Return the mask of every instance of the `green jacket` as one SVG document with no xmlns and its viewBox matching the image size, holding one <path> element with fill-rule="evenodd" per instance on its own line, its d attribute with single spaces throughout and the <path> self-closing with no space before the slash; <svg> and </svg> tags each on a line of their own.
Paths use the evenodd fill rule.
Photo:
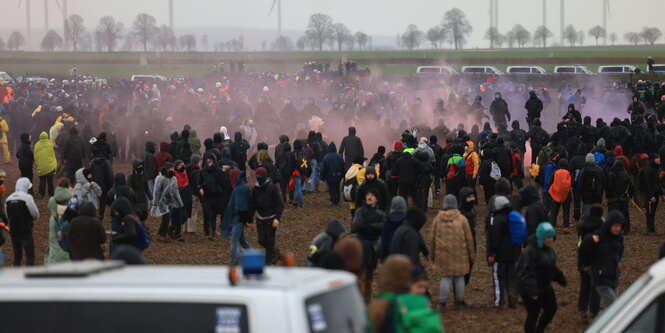
<svg viewBox="0 0 665 333">
<path fill-rule="evenodd" d="M 49 199 L 48 204 L 48 208 L 50 213 L 49 226 L 49 245 L 46 252 L 44 263 L 48 265 L 60 262 L 69 261 L 70 257 L 69 253 L 64 251 L 60 246 L 57 239 L 56 223 L 58 218 L 58 212 L 57 205 L 67 205 L 74 194 L 67 188 L 61 187 L 57 187 L 54 192 L 54 196 Z"/>
<path fill-rule="evenodd" d="M 35 144 L 34 151 L 34 160 L 37 170 L 38 176 L 43 176 L 50 173 L 55 171 L 57 168 L 57 161 L 54 149 L 53 143 L 49 140 L 49 136 L 46 132 L 42 132 L 39 137 L 39 141 Z"/>
<path fill-rule="evenodd" d="M 197 136 L 196 130 L 192 129 L 190 129 L 190 135 L 188 141 L 192 150 L 193 154 L 201 154 L 200 150 L 201 148 L 201 144 L 200 140 Z"/>
</svg>

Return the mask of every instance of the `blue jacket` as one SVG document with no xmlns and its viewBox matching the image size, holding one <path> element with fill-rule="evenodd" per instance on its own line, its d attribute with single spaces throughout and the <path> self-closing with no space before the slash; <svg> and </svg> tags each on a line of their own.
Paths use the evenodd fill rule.
<svg viewBox="0 0 665 333">
<path fill-rule="evenodd" d="M 545 165 L 544 170 L 544 175 L 542 191 L 544 193 L 549 193 L 550 183 L 549 181 L 552 175 L 556 170 L 556 167 L 554 163 L 549 162 Z"/>
<path fill-rule="evenodd" d="M 221 227 L 221 232 L 223 237 L 229 237 L 232 229 L 235 224 L 246 222 L 241 220 L 241 214 L 250 214 L 251 206 L 251 199 L 250 190 L 247 184 L 246 176 L 244 171 L 241 171 L 238 176 L 238 181 L 232 193 L 231 198 L 224 214 Z"/>
<path fill-rule="evenodd" d="M 345 175 L 345 166 L 344 161 L 341 155 L 336 152 L 336 146 L 334 142 L 331 142 L 328 147 L 328 152 L 325 156 L 323 160 L 320 175 L 321 179 L 322 179 L 328 183 L 339 183 Z"/>
</svg>

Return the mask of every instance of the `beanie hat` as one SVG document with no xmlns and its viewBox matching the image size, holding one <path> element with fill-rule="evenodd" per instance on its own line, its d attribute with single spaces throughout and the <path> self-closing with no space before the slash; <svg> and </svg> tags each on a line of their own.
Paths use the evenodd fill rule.
<svg viewBox="0 0 665 333">
<path fill-rule="evenodd" d="M 449 194 L 444 197 L 443 202 L 443 210 L 447 210 L 456 209 L 458 208 L 458 204 L 457 199 L 453 194 Z"/>
<path fill-rule="evenodd" d="M 258 167 L 260 168 L 257 168 L 255 173 L 256 177 L 264 177 L 268 176 L 268 174 L 267 170 L 263 167 Z"/>
<path fill-rule="evenodd" d="M 598 204 L 593 204 L 590 209 L 589 212 L 589 216 L 600 218 L 602 217 L 603 213 L 603 209 L 602 205 Z"/>
<path fill-rule="evenodd" d="M 164 170 L 167 170 L 174 167 L 175 165 L 171 162 L 166 162 L 163 167 Z"/>
<path fill-rule="evenodd" d="M 403 144 L 401 141 L 395 141 L 394 146 L 394 150 L 402 150 L 404 149 Z"/>
<path fill-rule="evenodd" d="M 197 154 L 193 154 L 190 159 L 192 164 L 198 165 L 199 164 L 201 160 L 201 156 Z"/>
<path fill-rule="evenodd" d="M 593 154 L 589 153 L 588 153 L 585 158 L 585 163 L 590 164 L 595 164 L 595 158 Z"/>
<path fill-rule="evenodd" d="M 179 164 L 184 164 L 184 163 L 183 161 L 179 159 L 180 160 L 176 160 L 173 165 L 176 166 L 181 165 Z"/>
<path fill-rule="evenodd" d="M 542 248 L 544 244 L 544 240 L 547 238 L 554 237 L 556 236 L 556 232 L 552 225 L 548 222 L 543 222 L 538 225 L 536 232 L 536 236 L 539 249 L 540 248 Z"/>
</svg>

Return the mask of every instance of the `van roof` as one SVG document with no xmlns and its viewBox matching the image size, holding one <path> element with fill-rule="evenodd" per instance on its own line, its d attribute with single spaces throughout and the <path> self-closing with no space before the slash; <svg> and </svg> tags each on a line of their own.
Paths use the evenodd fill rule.
<svg viewBox="0 0 665 333">
<path fill-rule="evenodd" d="M 123 285 L 141 286 L 148 288 L 177 288 L 181 287 L 194 288 L 231 288 L 228 277 L 229 273 L 229 266 L 125 266 L 116 262 L 79 262 L 77 263 L 66 263 L 40 267 L 5 268 L 0 275 L 0 289 L 6 288 L 55 287 L 105 287 Z M 295 289 L 309 283 L 333 280 L 338 284 L 353 283 L 353 276 L 345 272 L 303 267 L 266 267 L 263 279 L 259 280 L 249 280 L 241 279 L 234 288 L 269 289 Z"/>
</svg>

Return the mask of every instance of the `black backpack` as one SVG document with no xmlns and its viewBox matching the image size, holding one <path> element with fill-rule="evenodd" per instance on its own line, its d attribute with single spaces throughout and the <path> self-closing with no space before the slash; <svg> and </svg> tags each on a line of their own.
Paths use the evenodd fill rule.
<svg viewBox="0 0 665 333">
<path fill-rule="evenodd" d="M 298 151 L 295 155 L 295 164 L 296 162 L 295 168 L 300 174 L 303 177 L 309 177 L 311 174 L 311 169 L 309 155 L 306 151 Z"/>
</svg>

